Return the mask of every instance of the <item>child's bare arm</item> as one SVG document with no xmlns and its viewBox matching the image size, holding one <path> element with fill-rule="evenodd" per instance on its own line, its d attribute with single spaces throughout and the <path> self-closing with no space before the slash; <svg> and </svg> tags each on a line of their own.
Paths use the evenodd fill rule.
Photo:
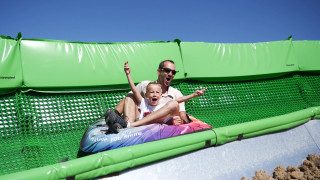
<svg viewBox="0 0 320 180">
<path fill-rule="evenodd" d="M 139 92 L 136 88 L 136 87 L 132 79 L 130 72 L 130 68 L 128 64 L 128 61 L 127 61 L 124 66 L 124 70 L 125 72 L 130 86 L 136 100 L 138 104 L 140 104 L 143 98 Z"/>
<path fill-rule="evenodd" d="M 205 93 L 207 89 L 206 87 L 205 89 L 199 90 L 197 90 L 192 94 L 185 96 L 181 97 L 175 100 L 179 103 L 184 102 L 193 98 L 198 97 Z"/>
</svg>

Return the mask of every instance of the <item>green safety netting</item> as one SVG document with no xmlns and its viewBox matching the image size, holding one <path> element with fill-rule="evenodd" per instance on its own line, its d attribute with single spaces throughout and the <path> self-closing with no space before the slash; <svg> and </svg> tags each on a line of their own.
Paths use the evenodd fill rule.
<svg viewBox="0 0 320 180">
<path fill-rule="evenodd" d="M 298 83 L 297 79 L 300 75 L 287 75 L 280 78 L 276 78 L 252 81 L 234 82 L 224 83 L 195 81 L 195 80 L 182 83 L 180 85 L 183 94 L 190 94 L 197 89 L 208 88 L 207 92 L 202 97 L 190 100 L 186 102 L 187 112 L 195 116 L 208 123 L 216 128 L 242 123 L 284 114 L 310 107 L 307 102 L 305 102 L 299 91 Z M 284 101 L 291 106 L 283 106 Z"/>
<path fill-rule="evenodd" d="M 0 113 L 2 114 L 1 119 L 1 133 L 2 139 L 0 149 L 2 160 L 0 163 L 0 174 L 5 174 L 47 165 L 54 164 L 65 158 L 72 159 L 76 158 L 79 147 L 79 143 L 86 127 L 103 114 L 107 108 L 114 108 L 118 102 L 122 99 L 127 91 L 119 91 L 115 92 L 86 93 L 78 94 L 55 94 L 25 93 L 17 93 L 1 97 L 1 106 Z"/>
<path fill-rule="evenodd" d="M 7 174 L 58 163 L 62 159 L 76 159 L 78 155 L 79 143 L 84 132 L 87 126 L 99 117 L 108 108 L 114 108 L 119 101 L 123 98 L 127 91 L 127 90 L 122 91 L 66 94 L 47 94 L 31 92 L 27 93 L 17 93 L 1 97 L 1 126 L 2 144 L 7 144 L 0 147 L 3 161 L 0 162 L 1 166 L 0 174 Z M 284 77 L 258 81 L 220 83 L 211 83 L 191 80 L 187 80 L 175 86 L 186 94 L 192 92 L 200 87 L 207 87 L 208 91 L 204 96 L 190 101 L 186 103 L 187 111 L 191 114 L 216 128 L 225 127 L 280 115 L 286 114 L 311 107 L 320 105 L 320 92 L 312 90 L 311 86 L 315 84 L 319 87 L 320 76 L 312 74 L 292 74 Z M 284 101 L 291 106 L 283 106 Z M 309 120 L 309 116 L 304 117 Z"/>
<path fill-rule="evenodd" d="M 0 65 L 1 75 L 16 78 L 12 79 L 1 79 L 0 114 L 1 151 L 0 178 L 42 179 L 47 178 L 58 179 L 74 176 L 78 179 L 87 179 L 117 171 L 208 146 L 221 144 L 241 138 L 251 137 L 296 126 L 320 115 L 320 97 L 319 50 L 319 41 L 303 41 L 295 42 L 290 40 L 266 43 L 234 44 L 159 42 L 124 43 L 105 44 L 95 43 L 82 43 L 48 40 L 16 40 L 1 36 L 0 43 L 6 46 L 0 46 L 2 60 Z M 88 125 L 102 115 L 106 109 L 115 107 L 128 90 L 122 64 L 128 59 L 133 70 L 133 77 L 136 82 L 143 80 L 147 77 L 151 80 L 156 79 L 156 69 L 159 62 L 165 59 L 174 59 L 179 72 L 174 87 L 179 89 L 183 94 L 193 93 L 196 89 L 209 88 L 202 97 L 186 102 L 187 112 L 211 125 L 215 129 L 206 131 L 104 152 L 77 159 L 80 140 Z M 65 159 L 69 161 L 62 163 L 58 162 Z"/>
</svg>

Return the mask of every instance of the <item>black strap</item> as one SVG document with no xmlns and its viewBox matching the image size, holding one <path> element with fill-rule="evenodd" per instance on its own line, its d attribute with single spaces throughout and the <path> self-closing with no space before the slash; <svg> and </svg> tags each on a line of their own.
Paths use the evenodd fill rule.
<svg viewBox="0 0 320 180">
<path fill-rule="evenodd" d="M 69 176 L 71 177 L 66 177 L 66 180 L 75 180 L 75 176 Z"/>
<path fill-rule="evenodd" d="M 237 140 L 242 140 L 243 138 L 243 134 L 239 134 Z"/>
<path fill-rule="evenodd" d="M 68 161 L 68 158 L 63 159 L 59 160 L 59 164 L 60 163 Z"/>
<path fill-rule="evenodd" d="M 207 140 L 206 139 L 204 148 L 207 148 L 211 146 L 211 140 Z"/>
</svg>

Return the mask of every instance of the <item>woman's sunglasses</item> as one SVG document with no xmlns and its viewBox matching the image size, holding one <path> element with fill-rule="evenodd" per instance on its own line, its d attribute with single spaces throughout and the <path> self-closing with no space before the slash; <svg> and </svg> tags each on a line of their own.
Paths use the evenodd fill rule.
<svg viewBox="0 0 320 180">
<path fill-rule="evenodd" d="M 169 68 L 162 68 L 162 71 L 163 69 L 166 73 L 170 73 L 170 70 L 174 76 L 177 72 L 178 72 L 180 71 L 172 70 Z"/>
</svg>

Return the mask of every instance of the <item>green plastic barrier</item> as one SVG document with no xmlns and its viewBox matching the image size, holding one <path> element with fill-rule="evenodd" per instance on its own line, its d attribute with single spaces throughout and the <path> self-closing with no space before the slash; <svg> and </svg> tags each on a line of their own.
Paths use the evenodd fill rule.
<svg viewBox="0 0 320 180">
<path fill-rule="evenodd" d="M 236 125 L 234 125 L 213 129 L 216 133 L 217 137 L 217 145 L 219 145 L 239 139 L 252 137 L 260 135 L 274 132 L 291 128 L 299 125 L 308 121 L 318 115 L 320 111 L 320 107 L 313 107 L 306 109 L 302 110 L 279 116 L 248 122 Z"/>
<path fill-rule="evenodd" d="M 174 80 L 184 79 L 184 72 L 178 44 L 174 42 L 152 42 L 130 43 L 99 44 L 97 43 L 77 43 L 61 41 L 45 40 L 22 40 L 21 45 L 21 52 L 23 59 L 23 72 L 25 89 L 31 89 L 39 91 L 58 91 L 66 89 L 70 91 L 75 91 L 80 88 L 85 89 L 99 88 L 104 89 L 108 86 L 114 86 L 124 85 L 129 88 L 123 68 L 125 62 L 129 61 L 132 71 L 132 75 L 135 82 L 139 82 L 143 80 L 156 80 L 157 76 L 157 69 L 160 62 L 167 59 L 175 60 L 176 65 L 176 69 L 180 71 L 176 76 Z"/>
<path fill-rule="evenodd" d="M 48 166 L 33 169 L 21 172 L 0 176 L 0 179 L 28 179 L 32 180 L 37 179 L 64 179 L 71 176 L 76 176 L 76 179 L 87 179 L 123 170 L 132 167 L 140 165 L 187 152 L 207 147 L 216 144 L 216 138 L 215 133 L 211 130 L 206 131 L 200 132 L 166 139 L 119 149 L 112 150 L 73 160 Z"/>
<path fill-rule="evenodd" d="M 19 45 L 19 41 L 17 41 L 9 37 L 0 36 L 0 94 L 5 94 L 13 91 L 22 86 L 22 72 L 20 56 Z"/>
<path fill-rule="evenodd" d="M 299 67 L 300 71 L 320 71 L 320 41 L 294 41 L 293 43 L 295 55 L 297 56 L 298 60 Z"/>
<path fill-rule="evenodd" d="M 203 80 L 208 79 L 217 81 L 232 80 L 232 81 L 262 78 L 277 76 L 290 72 L 298 71 L 298 66 L 296 57 L 294 56 L 292 42 L 290 39 L 285 41 L 257 43 L 235 44 L 204 43 L 200 42 L 197 43 L 183 42 L 180 45 L 187 78 L 199 79 Z"/>
<path fill-rule="evenodd" d="M 16 41 L 12 38 L 0 36 L 0 70 L 1 76 L 10 77 L 0 79 L 0 92 L 5 93 L 18 89 L 25 91 L 31 90 L 44 92 L 18 92 L 0 96 L 0 132 L 2 136 L 0 150 L 3 158 L 0 164 L 0 179 L 61 179 L 72 176 L 78 179 L 87 179 L 123 170 L 128 168 L 202 148 L 209 145 L 219 145 L 242 138 L 246 138 L 291 128 L 314 118 L 320 118 L 320 75 L 312 72 L 319 70 L 320 64 L 319 41 L 302 41 L 294 42 L 290 40 L 273 42 L 236 44 L 199 43 L 183 42 L 179 45 L 174 42 L 150 42 L 102 44 L 33 39 Z M 181 83 L 174 85 L 185 94 L 193 93 L 197 88 L 208 87 L 207 93 L 202 97 L 191 100 L 186 103 L 187 112 L 217 128 L 216 129 L 104 152 L 76 159 L 78 145 L 85 128 L 108 108 L 114 108 L 119 101 L 126 94 L 127 82 L 123 69 L 124 62 L 129 60 L 135 82 L 148 79 L 155 80 L 157 76 L 156 72 L 159 62 L 169 58 L 176 62 L 176 67 L 179 72 L 174 79 Z M 68 162 L 56 164 L 62 158 L 69 158 Z M 211 82 L 194 81 L 194 79 L 205 80 Z M 91 91 L 84 93 L 78 93 L 82 91 Z M 311 71 L 306 73 L 297 71 Z M 66 92 L 60 94 L 55 92 Z"/>
</svg>

